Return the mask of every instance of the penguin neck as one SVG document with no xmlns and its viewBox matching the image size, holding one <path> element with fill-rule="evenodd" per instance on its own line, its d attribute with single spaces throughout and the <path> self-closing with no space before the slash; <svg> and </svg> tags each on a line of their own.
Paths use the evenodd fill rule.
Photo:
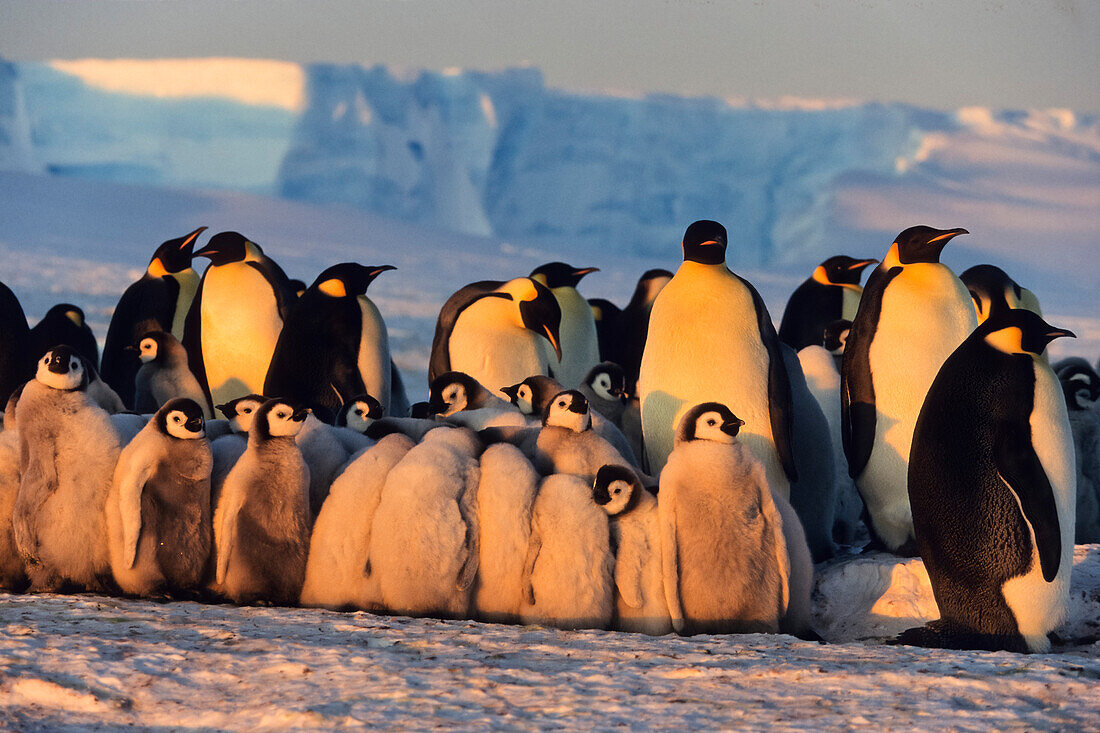
<svg viewBox="0 0 1100 733">
<path fill-rule="evenodd" d="M 713 264 L 707 264 L 689 260 L 685 260 L 678 270 L 677 275 L 683 273 L 691 277 L 712 277 L 716 276 L 727 277 L 732 276 L 732 272 L 728 268 L 724 262 Z"/>
</svg>

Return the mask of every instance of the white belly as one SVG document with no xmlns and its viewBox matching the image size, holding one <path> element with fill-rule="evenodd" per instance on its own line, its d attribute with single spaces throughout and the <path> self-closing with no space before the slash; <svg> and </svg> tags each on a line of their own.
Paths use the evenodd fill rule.
<svg viewBox="0 0 1100 733">
<path fill-rule="evenodd" d="M 511 310 L 515 307 L 511 302 L 496 298 L 484 298 L 463 311 L 456 320 L 448 345 L 452 370 L 466 373 L 499 396 L 507 399 L 501 388 L 513 385 L 530 376 L 547 373 L 545 358 L 541 343 L 545 339 L 524 328 L 514 325 Z"/>
<path fill-rule="evenodd" d="M 600 363 L 598 343 L 595 321 L 591 308 L 581 294 L 574 288 L 559 288 L 553 291 L 562 312 L 560 328 L 560 338 L 563 355 L 560 364 L 556 362 L 556 355 L 548 340 L 542 344 L 546 360 L 551 366 L 558 381 L 568 388 L 578 388 L 590 369 Z"/>
<path fill-rule="evenodd" d="M 273 290 L 261 273 L 245 263 L 233 263 L 212 269 L 206 276 L 201 299 L 201 342 L 204 366 L 214 405 L 253 393 L 262 394 L 265 378 L 282 326 Z"/>
<path fill-rule="evenodd" d="M 384 414 L 389 415 L 391 390 L 391 376 L 387 329 L 380 313 L 374 303 L 365 296 L 358 296 L 362 326 L 357 363 L 359 371 L 367 392 L 378 400 L 382 406 Z"/>
<path fill-rule="evenodd" d="M 182 341 L 186 319 L 190 307 L 199 285 L 200 278 L 193 269 L 189 268 L 171 276 L 178 282 L 179 288 L 171 328 L 171 332 L 178 340 Z"/>
<path fill-rule="evenodd" d="M 875 394 L 877 416 L 873 449 L 866 468 L 857 481 L 879 536 L 894 550 L 913 533 L 907 489 L 908 462 L 915 423 L 929 388 L 943 363 L 977 325 L 972 302 L 965 288 L 949 269 L 939 264 L 910 264 L 889 284 L 884 293 L 880 318 L 869 355 Z"/>
<path fill-rule="evenodd" d="M 789 496 L 789 485 L 779 461 L 772 436 L 768 390 L 769 357 L 760 337 L 751 293 L 732 275 L 723 269 L 686 262 L 656 298 L 652 311 L 647 341 L 641 364 L 639 383 L 643 429 L 650 471 L 654 476 L 664 465 L 672 449 L 675 429 L 684 413 L 697 404 L 713 400 L 725 404 L 746 423 L 739 438 L 765 466 L 769 485 L 785 498 Z"/>
<path fill-rule="evenodd" d="M 842 292 L 842 313 L 841 317 L 846 320 L 853 321 L 858 310 L 859 303 L 861 298 L 862 288 L 845 287 Z"/>
</svg>

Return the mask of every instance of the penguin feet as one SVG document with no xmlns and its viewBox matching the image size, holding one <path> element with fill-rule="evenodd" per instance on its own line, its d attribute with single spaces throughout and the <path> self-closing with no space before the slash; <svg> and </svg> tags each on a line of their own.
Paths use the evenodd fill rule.
<svg viewBox="0 0 1100 733">
<path fill-rule="evenodd" d="M 924 626 L 908 629 L 886 643 L 890 645 L 900 645 L 942 649 L 990 651 L 1009 651 L 1027 654 L 1028 649 L 1022 637 L 1000 634 L 984 633 L 961 627 L 939 619 Z"/>
</svg>

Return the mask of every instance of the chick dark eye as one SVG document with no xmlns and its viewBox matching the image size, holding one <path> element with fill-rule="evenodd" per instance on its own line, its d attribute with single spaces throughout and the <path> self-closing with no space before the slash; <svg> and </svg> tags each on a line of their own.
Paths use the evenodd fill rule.
<svg viewBox="0 0 1100 733">
<path fill-rule="evenodd" d="M 251 414 L 252 410 L 251 408 L 245 408 L 241 410 L 243 414 Z"/>
<path fill-rule="evenodd" d="M 181 422 L 181 418 L 179 416 L 176 416 L 172 418 L 175 423 L 179 423 Z"/>
<path fill-rule="evenodd" d="M 615 489 L 613 493 L 617 495 L 621 493 L 621 489 Z"/>
<path fill-rule="evenodd" d="M 716 425 L 716 420 L 712 419 L 710 419 L 706 422 L 709 426 L 713 426 Z"/>
</svg>

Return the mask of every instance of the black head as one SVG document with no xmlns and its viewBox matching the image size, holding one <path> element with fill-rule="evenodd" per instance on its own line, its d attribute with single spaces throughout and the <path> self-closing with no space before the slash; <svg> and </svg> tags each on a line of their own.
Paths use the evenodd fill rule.
<svg viewBox="0 0 1100 733">
<path fill-rule="evenodd" d="M 563 287 L 576 287 L 584 276 L 590 273 L 599 271 L 599 268 L 592 267 L 584 268 L 576 268 L 563 262 L 552 262 L 537 267 L 528 276 L 552 289 Z"/>
<path fill-rule="evenodd" d="M 352 262 L 346 262 L 329 267 L 320 274 L 310 288 L 329 297 L 341 298 L 346 297 L 354 297 L 365 294 L 369 286 L 377 276 L 383 272 L 397 268 L 389 265 L 375 266 L 365 266 Z"/>
<path fill-rule="evenodd" d="M 875 259 L 857 259 L 847 256 L 839 255 L 830 258 L 821 263 L 814 273 L 814 279 L 824 284 L 843 285 L 859 285 L 863 271 L 870 265 L 879 262 Z"/>
<path fill-rule="evenodd" d="M 984 321 L 995 311 L 1020 307 L 1023 291 L 1020 285 L 999 267 L 987 263 L 971 267 L 960 275 L 960 279 L 967 288 L 975 304 L 979 319 Z"/>
<path fill-rule="evenodd" d="M 53 306 L 48 310 L 42 320 L 45 322 L 59 322 L 65 318 L 78 328 L 85 328 L 85 313 L 81 308 L 73 304 L 67 303 L 61 303 Z"/>
<path fill-rule="evenodd" d="M 143 363 L 164 363 L 170 348 L 170 342 L 176 341 L 175 337 L 165 331 L 155 330 L 145 333 L 135 345 L 125 347 L 125 350 L 135 351 Z"/>
<path fill-rule="evenodd" d="M 1020 309 L 1007 309 L 996 311 L 976 329 L 971 338 L 982 338 L 990 346 L 1006 354 L 1028 354 L 1037 356 L 1043 353 L 1050 342 L 1059 337 L 1076 337 L 1073 332 L 1053 326 L 1031 311 Z"/>
<path fill-rule="evenodd" d="M 199 235 L 206 230 L 205 225 L 182 237 L 166 241 L 157 248 L 147 268 L 147 274 L 154 277 L 161 277 L 168 274 L 181 272 L 191 267 L 194 245 Z"/>
<path fill-rule="evenodd" d="M 243 261 L 251 255 L 255 256 L 262 254 L 262 249 L 239 233 L 234 231 L 216 233 L 209 241 L 206 246 L 194 253 L 195 257 L 204 257 L 210 260 L 212 265 L 217 266 Z"/>
<path fill-rule="evenodd" d="M 154 417 L 155 424 L 161 433 L 177 439 L 195 439 L 205 436 L 205 423 L 202 409 L 195 401 L 187 398 L 175 398 L 165 403 L 157 412 Z"/>
<path fill-rule="evenodd" d="M 888 263 L 891 267 L 898 263 L 903 265 L 919 263 L 938 263 L 943 249 L 950 240 L 959 235 L 969 233 L 966 229 L 958 228 L 946 230 L 937 229 L 926 226 L 915 226 L 905 230 L 896 237 L 891 251 L 896 251 L 897 263 L 891 262 L 888 255 Z"/>
<path fill-rule="evenodd" d="M 288 282 L 289 289 L 299 297 L 307 290 L 307 286 L 304 281 L 294 278 L 296 279 L 289 279 Z"/>
<path fill-rule="evenodd" d="M 833 353 L 843 353 L 850 330 L 852 326 L 852 322 L 845 319 L 839 319 L 830 323 L 825 327 L 823 337 L 823 345 L 825 349 Z"/>
<path fill-rule="evenodd" d="M 682 241 L 683 258 L 684 262 L 693 262 L 709 265 L 725 264 L 725 255 L 727 244 L 727 233 L 725 227 L 717 222 L 709 220 L 701 220 L 695 222 L 688 227 Z"/>
<path fill-rule="evenodd" d="M 486 399 L 490 396 L 488 390 L 476 380 L 466 373 L 458 371 L 450 371 L 439 376 L 431 382 L 429 389 L 429 410 L 434 414 L 448 415 L 467 409 L 476 409 L 485 405 Z"/>
<path fill-rule="evenodd" d="M 599 468 L 595 476 L 593 484 L 593 499 L 596 504 L 604 508 L 609 516 L 619 516 L 627 513 L 637 505 L 640 494 L 644 489 L 639 482 L 634 471 L 626 466 L 609 464 Z"/>
<path fill-rule="evenodd" d="M 543 426 L 567 428 L 576 432 L 583 432 L 591 428 L 591 418 L 588 401 L 581 392 L 574 390 L 565 390 L 554 396 L 547 405 L 543 415 Z"/>
<path fill-rule="evenodd" d="M 584 379 L 584 383 L 592 389 L 594 393 L 607 400 L 625 400 L 625 373 L 621 366 L 613 362 L 603 362 L 590 369 Z"/>
<path fill-rule="evenodd" d="M 676 442 L 688 442 L 696 440 L 706 440 L 723 443 L 733 443 L 741 428 L 745 423 L 733 413 L 726 405 L 716 402 L 708 402 L 696 405 L 687 412 L 680 421 L 677 432 Z"/>
<path fill-rule="evenodd" d="M 1056 372 L 1062 386 L 1068 408 L 1073 411 L 1079 411 L 1091 408 L 1100 396 L 1100 376 L 1086 360 L 1078 358 L 1073 358 L 1057 365 Z"/>
<path fill-rule="evenodd" d="M 87 361 L 74 349 L 66 345 L 58 345 L 46 352 L 38 361 L 35 379 L 39 382 L 54 389 L 65 391 L 84 391 L 87 387 L 91 377 Z"/>
<path fill-rule="evenodd" d="M 350 427 L 360 432 L 364 432 L 376 420 L 380 419 L 384 416 L 382 406 L 378 400 L 372 396 L 364 393 L 356 396 L 347 402 L 337 416 L 337 425 Z"/>
<path fill-rule="evenodd" d="M 248 415 L 253 415 L 260 405 L 267 401 L 267 398 L 261 395 L 253 393 L 242 397 L 236 398 L 225 403 L 215 406 L 227 419 L 231 420 L 238 416 L 238 414 L 242 408 L 241 403 L 246 403 L 243 409 L 249 409 Z"/>
<path fill-rule="evenodd" d="M 617 317 L 621 314 L 621 309 L 609 300 L 601 298 L 587 299 L 594 318 L 597 323 L 613 323 Z"/>
<path fill-rule="evenodd" d="M 508 295 L 517 301 L 521 322 L 523 327 L 546 338 L 554 349 L 559 362 L 562 356 L 560 337 L 561 309 L 551 290 L 538 281 L 528 278 L 520 278 L 520 282 L 512 281 L 506 285 L 516 283 L 515 292 Z"/>
<path fill-rule="evenodd" d="M 551 399 L 563 390 L 564 386 L 551 377 L 543 375 L 530 376 L 514 386 L 500 388 L 521 412 L 528 415 L 543 415 Z"/>
<path fill-rule="evenodd" d="M 268 400 L 257 410 L 249 433 L 250 441 L 254 438 L 264 441 L 274 438 L 293 438 L 300 430 L 306 418 L 311 411 L 307 408 L 292 401 L 280 398 L 274 398 Z"/>
</svg>

